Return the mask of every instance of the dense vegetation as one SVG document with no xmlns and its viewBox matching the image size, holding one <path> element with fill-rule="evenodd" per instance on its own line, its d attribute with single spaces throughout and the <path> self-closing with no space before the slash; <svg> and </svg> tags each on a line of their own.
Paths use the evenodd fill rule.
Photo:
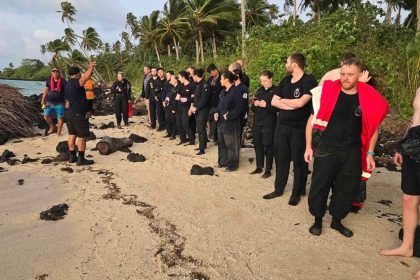
<svg viewBox="0 0 420 280">
<path fill-rule="evenodd" d="M 411 101 L 416 88 L 420 86 L 420 35 L 415 36 L 420 24 L 415 13 L 420 0 L 386 0 L 385 10 L 366 1 L 356 0 L 351 1 L 341 0 L 326 1 L 322 0 L 287 0 L 284 7 L 268 4 L 267 0 L 241 0 L 245 6 L 245 33 L 241 33 L 241 19 L 240 6 L 237 0 L 169 0 L 161 10 L 138 18 L 130 12 L 126 16 L 126 30 L 120 34 L 120 40 L 112 43 L 103 42 L 94 28 L 89 27 L 79 35 L 73 31 L 72 24 L 77 18 L 77 9 L 69 2 L 61 2 L 61 20 L 67 24 L 63 37 L 40 46 L 43 57 L 47 52 L 53 56 L 48 65 L 65 69 L 71 64 L 85 68 L 89 59 L 96 59 L 98 67 L 94 75 L 95 80 L 113 81 L 117 72 L 123 70 L 128 78 L 139 88 L 141 81 L 143 64 L 161 65 L 167 69 L 178 71 L 192 65 L 204 67 L 213 62 L 221 68 L 225 68 L 231 62 L 242 56 L 242 36 L 246 37 L 244 50 L 246 70 L 251 79 L 251 91 L 258 87 L 258 78 L 260 70 L 271 69 L 275 74 L 274 80 L 278 81 L 285 75 L 283 66 L 286 56 L 293 52 L 303 52 L 309 63 L 307 70 L 320 79 L 325 72 L 338 66 L 341 55 L 349 51 L 356 53 L 368 67 L 374 75 L 380 90 L 394 106 L 394 112 L 408 116 L 411 111 Z M 47 72 L 46 67 L 42 67 L 40 61 L 24 60 L 21 67 L 14 69 L 10 66 L 0 73 L 0 77 L 24 78 L 39 77 Z M 310 20 L 304 22 L 299 19 L 299 13 L 308 12 Z M 401 18 L 402 10 L 408 11 L 408 15 L 404 20 Z"/>
</svg>

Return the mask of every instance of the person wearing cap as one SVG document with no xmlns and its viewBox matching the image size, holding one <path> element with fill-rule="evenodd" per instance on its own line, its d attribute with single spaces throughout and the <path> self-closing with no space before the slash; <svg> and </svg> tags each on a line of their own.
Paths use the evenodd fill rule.
<svg viewBox="0 0 420 280">
<path fill-rule="evenodd" d="M 56 131 L 60 137 L 63 125 L 64 107 L 65 98 L 64 97 L 64 91 L 66 84 L 66 80 L 60 76 L 60 72 L 57 68 L 53 68 L 52 73 L 50 77 L 46 82 L 46 86 L 43 93 L 41 101 L 42 107 L 44 110 L 44 118 L 49 126 L 48 134 L 54 133 Z M 58 129 L 54 123 L 53 118 L 54 114 L 57 118 L 58 122 Z"/>
<path fill-rule="evenodd" d="M 117 80 L 112 86 L 111 91 L 114 95 L 114 111 L 116 116 L 117 124 L 117 128 L 121 129 L 121 120 L 123 119 L 125 125 L 128 126 L 128 107 L 131 102 L 131 96 L 132 92 L 131 88 L 131 84 L 128 80 L 124 78 L 122 72 L 118 72 Z"/>
<path fill-rule="evenodd" d="M 94 161 L 85 159 L 86 142 L 88 137 L 90 136 L 89 126 L 89 118 L 92 114 L 93 110 L 93 103 L 87 99 L 84 86 L 91 76 L 96 64 L 95 62 L 90 62 L 89 67 L 82 76 L 80 69 L 76 67 L 70 67 L 68 72 L 70 77 L 65 88 L 65 97 L 67 110 L 65 113 L 65 117 L 69 135 L 68 142 L 70 156 L 69 163 L 75 163 L 76 161 L 78 166 L 86 165 L 90 165 L 94 163 Z M 77 137 L 78 139 L 77 144 L 78 156 L 76 156 L 75 147 Z"/>
</svg>

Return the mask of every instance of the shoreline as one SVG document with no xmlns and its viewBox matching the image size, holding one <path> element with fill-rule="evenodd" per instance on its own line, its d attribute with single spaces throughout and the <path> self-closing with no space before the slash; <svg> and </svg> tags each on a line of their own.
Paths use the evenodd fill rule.
<svg viewBox="0 0 420 280">
<path fill-rule="evenodd" d="M 248 160 L 255 157 L 253 149 L 242 149 L 239 171 L 226 173 L 215 167 L 215 176 L 193 176 L 189 174 L 192 164 L 216 167 L 217 149 L 211 142 L 205 157 L 195 157 L 192 147 L 176 146 L 173 140 L 162 139 L 163 134 L 144 127 L 145 117 L 133 117 L 134 124 L 122 130 L 112 129 L 92 129 L 98 138 L 103 136 L 126 137 L 132 132 L 148 138 L 147 142 L 133 145 L 130 150 L 144 155 L 147 160 L 141 164 L 126 161 L 127 153 L 119 151 L 105 157 L 92 150 L 98 140 L 88 142 L 87 154 L 92 155 L 96 163 L 90 167 L 79 167 L 65 162 L 43 165 L 39 162 L 13 166 L 0 163 L 8 171 L 0 174 L 1 187 L 0 208 L 5 210 L 0 212 L 0 260 L 0 270 L 6 273 L 4 277 L 14 279 L 33 279 L 48 274 L 44 279 L 103 279 L 107 277 L 114 279 L 195 279 L 241 279 L 396 279 L 408 279 L 418 267 L 418 260 L 414 258 L 379 257 L 379 250 L 398 244 L 399 221 L 401 210 L 400 173 L 378 168 L 368 183 L 368 200 L 359 214 L 350 214 L 343 222 L 356 233 L 348 240 L 329 228 L 330 216 L 326 215 L 323 234 L 319 237 L 310 236 L 308 229 L 312 222 L 305 196 L 296 208 L 286 205 L 291 189 L 290 182 L 286 188 L 285 196 L 268 202 L 262 199 L 262 195 L 272 190 L 275 176 L 265 179 L 247 174 L 256 167 Z M 30 158 L 56 156 L 56 143 L 66 139 L 66 129 L 63 137 L 54 135 L 26 139 L 21 143 L 8 143 L 2 148 L 12 150 L 20 160 L 26 153 Z M 68 203 L 70 207 L 64 219 L 56 221 L 39 221 L 39 213 L 58 203 Z M 114 120 L 114 116 L 93 117 L 91 122 L 97 126 Z M 19 197 L 20 201 L 12 200 L 22 190 L 30 196 Z M 73 174 L 61 171 L 63 167 L 73 168 Z M 24 185 L 18 186 L 16 180 L 21 178 L 25 180 Z M 391 200 L 389 206 L 378 203 L 382 200 Z"/>
</svg>

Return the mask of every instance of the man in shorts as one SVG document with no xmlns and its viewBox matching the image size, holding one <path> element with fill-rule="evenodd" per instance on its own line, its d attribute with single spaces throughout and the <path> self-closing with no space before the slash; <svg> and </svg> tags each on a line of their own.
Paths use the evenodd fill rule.
<svg viewBox="0 0 420 280">
<path fill-rule="evenodd" d="M 48 134 L 56 132 L 60 137 L 63 125 L 64 107 L 65 98 L 64 97 L 64 90 L 66 86 L 66 80 L 60 76 L 60 72 L 57 68 L 53 68 L 51 76 L 46 82 L 46 86 L 43 93 L 41 101 L 42 106 L 44 109 L 44 118 L 49 126 Z M 56 127 L 53 120 L 53 116 L 56 116 L 58 120 L 58 127 Z"/>
<path fill-rule="evenodd" d="M 96 62 L 91 62 L 88 68 L 82 76 L 80 69 L 76 67 L 70 67 L 68 73 L 69 71 L 70 78 L 65 89 L 66 109 L 65 117 L 69 135 L 68 143 L 70 154 L 69 162 L 74 164 L 76 161 L 78 166 L 94 164 L 94 161 L 85 159 L 86 142 L 90 134 L 89 127 L 89 118 L 92 114 L 93 110 L 92 102 L 87 100 L 84 85 L 89 80 L 96 65 Z M 75 147 L 77 137 L 78 139 L 77 144 L 78 156 L 76 156 Z"/>
</svg>

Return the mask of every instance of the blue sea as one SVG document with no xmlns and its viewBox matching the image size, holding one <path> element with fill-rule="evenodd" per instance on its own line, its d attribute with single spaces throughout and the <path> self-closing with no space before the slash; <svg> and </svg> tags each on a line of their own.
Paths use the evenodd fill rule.
<svg viewBox="0 0 420 280">
<path fill-rule="evenodd" d="M 34 94 L 38 95 L 42 93 L 45 87 L 45 81 L 33 81 L 13 80 L 1 80 L 0 78 L 0 83 L 1 83 L 15 87 L 19 89 L 21 93 L 25 96 L 29 96 Z"/>
</svg>

